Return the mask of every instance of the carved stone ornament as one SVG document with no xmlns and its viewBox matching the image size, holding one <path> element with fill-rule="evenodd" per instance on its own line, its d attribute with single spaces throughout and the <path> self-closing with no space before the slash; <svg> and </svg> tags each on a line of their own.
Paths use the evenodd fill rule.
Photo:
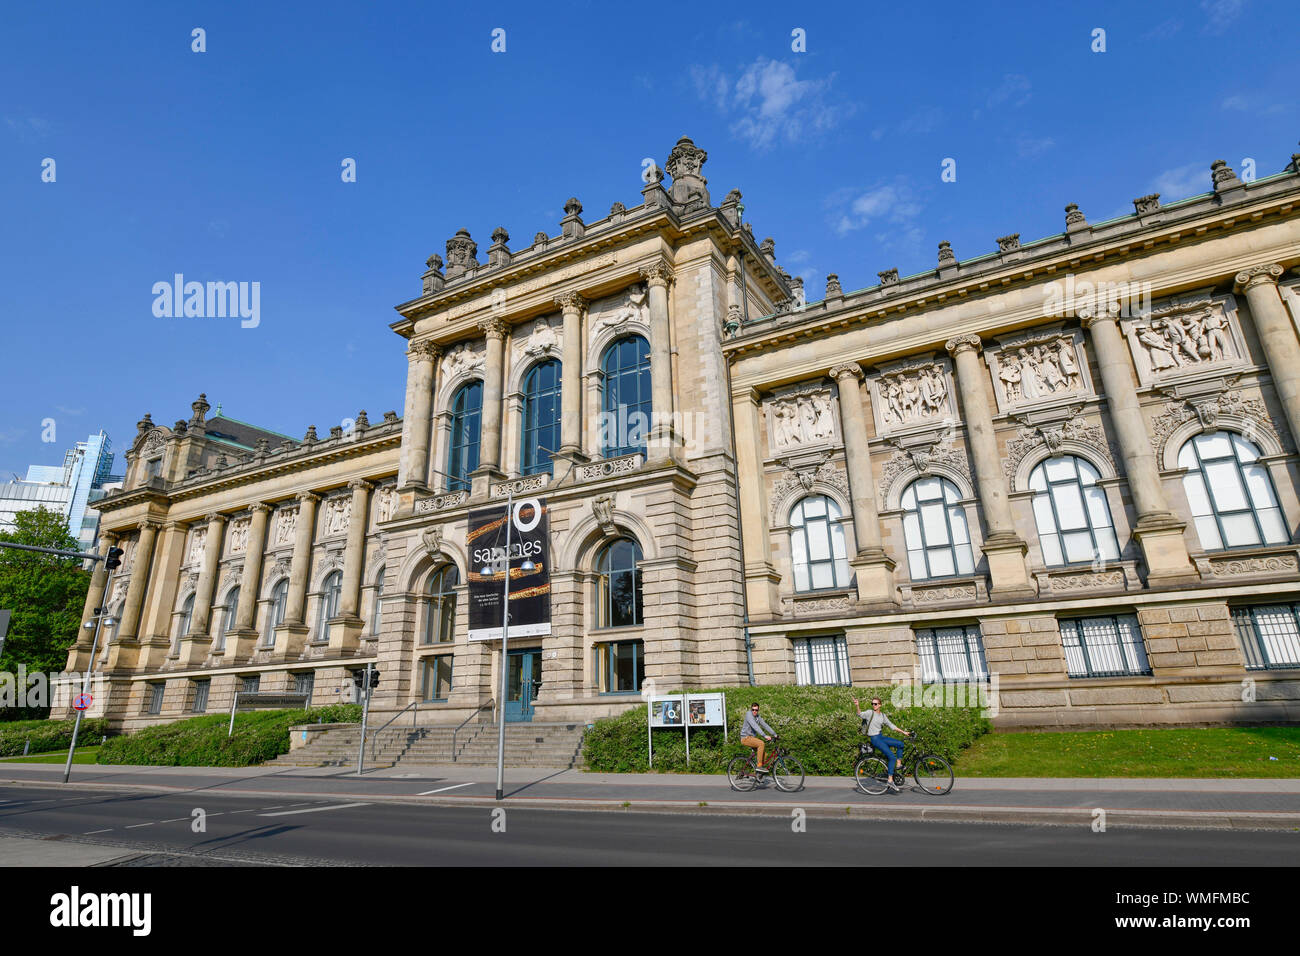
<svg viewBox="0 0 1300 956">
<path fill-rule="evenodd" d="M 1021 249 L 1019 234 L 1017 233 L 1002 237 L 1000 237 L 996 240 L 998 245 L 999 251 L 1004 253 Z"/>
<path fill-rule="evenodd" d="M 417 514 L 431 513 L 460 506 L 468 499 L 469 491 L 459 490 L 431 496 L 417 500 L 414 505 L 413 512 Z"/>
<path fill-rule="evenodd" d="M 919 428 L 945 426 L 950 428 L 956 423 L 953 402 L 953 385 L 947 361 L 924 357 L 880 366 L 871 380 L 871 402 L 877 433 L 881 434 Z"/>
<path fill-rule="evenodd" d="M 443 361 L 443 370 L 444 380 L 451 380 L 464 375 L 469 375 L 482 369 L 484 364 L 484 357 L 476 352 L 467 344 L 461 343 L 447 353 Z"/>
<path fill-rule="evenodd" d="M 376 522 L 384 522 L 391 520 L 395 513 L 398 500 L 395 486 L 387 485 L 378 489 L 376 496 Z"/>
<path fill-rule="evenodd" d="M 648 327 L 649 321 L 648 294 L 645 286 L 637 283 L 628 289 L 622 302 L 617 305 L 614 310 L 598 319 L 593 326 L 592 335 L 598 335 L 608 328 L 622 328 L 634 322 Z"/>
<path fill-rule="evenodd" d="M 1000 338 L 997 347 L 987 347 L 984 354 L 993 379 L 995 395 L 1001 411 L 1069 398 L 1089 396 L 1092 392 L 1087 360 L 1081 333 L 1075 330 L 1063 331 L 1057 326 Z"/>
<path fill-rule="evenodd" d="M 968 486 L 973 485 L 969 463 L 965 450 L 955 445 L 950 436 L 930 444 L 909 448 L 898 446 L 896 451 L 884 464 L 881 475 L 879 497 L 881 510 L 886 510 L 892 488 L 901 478 L 914 470 L 923 477 L 931 474 L 936 464 L 960 474 Z"/>
<path fill-rule="evenodd" d="M 1160 209 L 1160 193 L 1154 193 L 1145 196 L 1134 198 L 1133 203 L 1136 214 L 1140 216 L 1154 212 Z"/>
<path fill-rule="evenodd" d="M 446 241 L 446 257 L 447 267 L 446 271 L 449 278 L 464 272 L 468 269 L 476 269 L 479 264 L 476 259 L 477 246 L 466 229 L 460 229 L 454 237 Z"/>
<path fill-rule="evenodd" d="M 829 486 L 840 492 L 846 500 L 849 496 L 849 486 L 847 476 L 841 469 L 834 465 L 827 463 L 815 469 L 808 468 L 789 473 L 778 481 L 773 488 L 771 498 L 771 519 L 773 527 L 781 526 L 791 497 L 795 495 L 801 496 L 814 490 L 815 486 L 819 484 Z"/>
<path fill-rule="evenodd" d="M 298 512 L 296 507 L 282 509 L 277 512 L 276 527 L 274 538 L 274 545 L 279 546 L 293 544 L 295 534 Z"/>
<path fill-rule="evenodd" d="M 421 536 L 421 541 L 425 551 L 432 556 L 437 556 L 442 552 L 443 534 L 441 528 L 435 527 L 430 527 L 423 532 Z"/>
<path fill-rule="evenodd" d="M 206 546 L 207 532 L 207 528 L 197 528 L 191 534 L 191 543 L 186 564 L 197 565 L 202 563 Z"/>
<path fill-rule="evenodd" d="M 1194 418 L 1199 420 L 1204 433 L 1219 430 L 1221 420 L 1225 415 L 1246 421 L 1250 429 L 1263 433 L 1276 448 L 1281 444 L 1264 402 L 1257 398 L 1245 399 L 1240 391 L 1229 387 L 1237 380 L 1234 376 L 1225 380 L 1223 389 L 1216 394 L 1185 398 L 1169 393 L 1171 400 L 1166 403 L 1163 413 L 1152 422 L 1153 447 L 1158 467 L 1162 467 L 1166 456 L 1166 447 L 1171 435 L 1185 423 Z"/>
<path fill-rule="evenodd" d="M 351 512 L 351 500 L 349 496 L 340 496 L 329 499 L 325 502 L 324 515 L 324 535 L 339 535 L 347 533 Z"/>
<path fill-rule="evenodd" d="M 849 610 L 856 606 L 856 599 L 851 595 L 839 595 L 834 596 L 807 598 L 783 597 L 782 602 L 785 613 L 797 616 L 825 614 L 829 612 Z"/>
<path fill-rule="evenodd" d="M 619 530 L 615 524 L 613 516 L 614 506 L 614 498 L 610 495 L 604 495 L 593 499 L 592 504 L 594 514 L 606 538 L 612 538 L 619 536 Z"/>
<path fill-rule="evenodd" d="M 248 539 L 251 523 L 251 518 L 243 517 L 232 521 L 229 540 L 229 550 L 231 554 L 243 553 L 247 548 Z"/>
<path fill-rule="evenodd" d="M 531 356 L 554 355 L 559 354 L 562 348 L 562 337 L 544 316 L 536 320 L 530 334 L 524 343 L 523 350 L 526 355 Z"/>
<path fill-rule="evenodd" d="M 1016 492 L 1015 477 L 1021 463 L 1028 454 L 1043 445 L 1052 456 L 1059 454 L 1067 443 L 1084 446 L 1110 465 L 1111 472 L 1115 472 L 1115 456 L 1100 425 L 1088 421 L 1082 416 L 1083 406 L 1074 406 L 1069 409 L 1069 417 L 1060 425 L 1036 425 L 1022 424 L 1017 437 L 1008 442 L 1003 467 L 1011 491 Z"/>
<path fill-rule="evenodd" d="M 820 386 L 774 397 L 766 406 L 772 454 L 779 455 L 802 451 L 811 448 L 832 446 L 837 443 L 838 433 L 833 397 L 829 387 Z"/>
<path fill-rule="evenodd" d="M 1246 352 L 1236 313 L 1235 299 L 1231 296 L 1216 296 L 1207 291 L 1174 297 L 1160 303 L 1147 315 L 1122 321 L 1122 328 L 1129 343 L 1140 382 L 1145 386 L 1172 379 L 1203 374 L 1210 370 L 1218 372 L 1247 364 Z"/>
<path fill-rule="evenodd" d="M 146 434 L 142 448 L 143 453 L 148 453 L 156 450 L 165 444 L 166 437 L 162 430 L 158 428 L 154 428 Z"/>
</svg>

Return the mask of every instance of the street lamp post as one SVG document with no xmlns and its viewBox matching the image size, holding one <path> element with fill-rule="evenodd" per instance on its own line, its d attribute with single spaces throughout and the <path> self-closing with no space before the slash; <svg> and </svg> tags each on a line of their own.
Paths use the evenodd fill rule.
<svg viewBox="0 0 1300 956">
<path fill-rule="evenodd" d="M 83 683 L 82 695 L 88 694 L 92 671 L 95 666 L 100 633 L 103 624 L 108 616 L 106 608 L 102 605 L 97 611 L 91 650 Z M 63 778 L 65 784 L 69 781 L 72 762 L 84 709 L 77 708 L 73 732 Z M 112 580 L 115 575 L 111 572 L 107 577 L 104 592 L 105 596 L 111 595 Z"/>
</svg>

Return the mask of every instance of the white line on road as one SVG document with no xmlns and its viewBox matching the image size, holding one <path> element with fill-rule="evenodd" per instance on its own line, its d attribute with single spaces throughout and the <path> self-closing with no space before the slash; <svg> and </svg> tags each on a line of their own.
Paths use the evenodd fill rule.
<svg viewBox="0 0 1300 956">
<path fill-rule="evenodd" d="M 180 818 L 174 818 L 166 820 L 160 821 L 162 823 L 180 822 L 181 821 L 191 819 L 188 817 L 182 817 Z"/>
<path fill-rule="evenodd" d="M 154 822 L 145 823 L 134 825 L 129 825 L 125 828 L 137 828 L 150 826 L 154 825 Z"/>
<path fill-rule="evenodd" d="M 350 803 L 324 806 L 300 810 L 287 810 L 274 813 L 261 813 L 260 816 L 274 817 L 279 816 L 301 814 L 363 806 L 370 805 L 369 803 L 361 802 Z"/>
<path fill-rule="evenodd" d="M 106 832 L 110 832 L 112 828 L 103 829 L 92 831 L 87 831 L 84 835 L 89 835 Z"/>
<path fill-rule="evenodd" d="M 472 785 L 473 782 L 470 782 L 427 791 L 416 795 L 429 795 L 448 791 Z"/>
</svg>

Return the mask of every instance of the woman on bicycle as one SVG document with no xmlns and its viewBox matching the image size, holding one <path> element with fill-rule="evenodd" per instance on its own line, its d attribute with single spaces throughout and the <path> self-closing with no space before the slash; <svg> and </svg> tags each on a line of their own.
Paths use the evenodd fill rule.
<svg viewBox="0 0 1300 956">
<path fill-rule="evenodd" d="M 871 700 L 872 711 L 868 712 L 859 711 L 860 703 L 858 698 L 853 698 L 854 710 L 867 725 L 866 732 L 872 745 L 884 754 L 888 760 L 889 788 L 896 792 L 900 791 L 894 780 L 895 769 L 903 753 L 904 743 L 898 739 L 884 735 L 883 730 L 885 725 L 907 736 L 908 732 L 894 724 L 883 711 L 881 699 L 877 697 Z"/>
</svg>

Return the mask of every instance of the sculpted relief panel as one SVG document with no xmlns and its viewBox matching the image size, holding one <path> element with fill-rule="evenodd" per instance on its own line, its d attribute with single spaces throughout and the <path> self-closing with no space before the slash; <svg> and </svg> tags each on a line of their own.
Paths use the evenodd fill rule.
<svg viewBox="0 0 1300 956">
<path fill-rule="evenodd" d="M 878 433 L 941 425 L 956 419 L 952 402 L 952 384 L 946 362 L 926 358 L 921 360 L 882 366 L 871 384 L 871 402 Z"/>
<path fill-rule="evenodd" d="M 1057 400 L 1089 395 L 1092 389 L 1081 334 L 1076 330 L 1062 332 L 1059 325 L 1050 329 L 1042 329 L 1019 335 L 1000 338 L 998 348 L 985 349 L 1000 411 Z"/>
<path fill-rule="evenodd" d="M 838 435 L 833 396 L 829 387 L 818 387 L 775 397 L 766 404 L 770 446 L 774 455 L 796 452 L 811 448 L 835 445 L 838 440 Z"/>
<path fill-rule="evenodd" d="M 1207 371 L 1217 372 L 1245 364 L 1247 358 L 1236 314 L 1235 302 L 1232 296 L 1213 296 L 1208 293 L 1192 293 L 1167 300 L 1146 315 L 1122 323 L 1142 385 Z"/>
</svg>

